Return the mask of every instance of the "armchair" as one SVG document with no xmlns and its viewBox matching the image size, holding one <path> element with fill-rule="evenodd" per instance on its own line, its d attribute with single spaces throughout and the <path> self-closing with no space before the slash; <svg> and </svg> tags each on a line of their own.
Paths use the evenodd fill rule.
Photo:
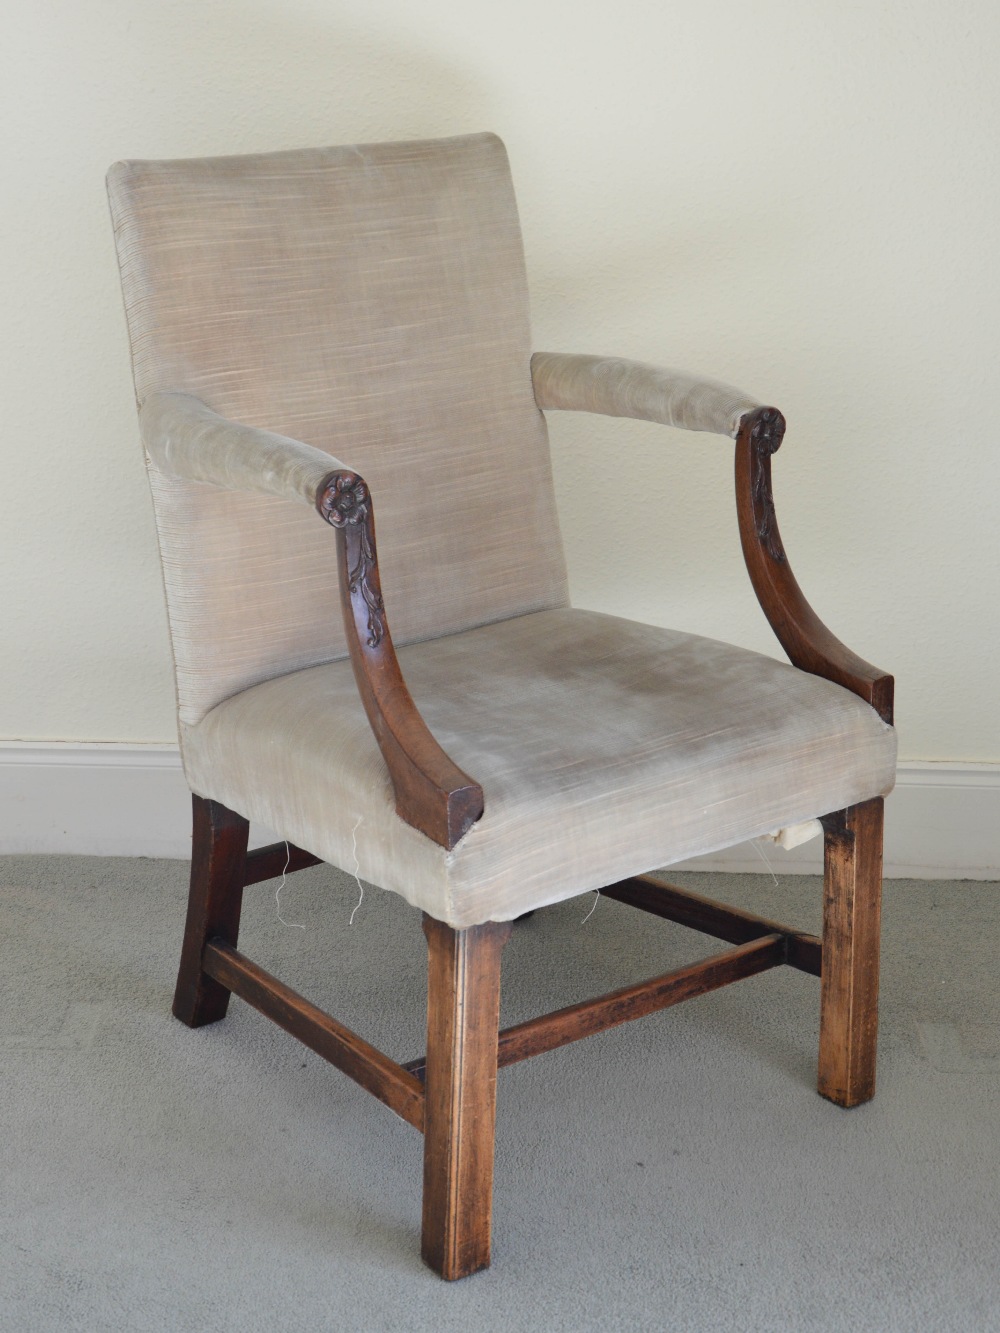
<svg viewBox="0 0 1000 1333">
<path fill-rule="evenodd" d="M 820 1093 L 847 1108 L 874 1094 L 883 797 L 893 785 L 892 679 L 851 654 L 816 618 L 793 578 L 775 520 L 769 465 L 785 428 L 780 413 L 729 387 L 628 361 L 531 352 L 521 243 L 506 156 L 494 135 L 191 161 L 118 163 L 108 175 L 142 433 L 158 527 L 177 684 L 180 745 L 195 810 L 191 890 L 173 1013 L 191 1027 L 220 1020 L 235 993 L 344 1071 L 425 1135 L 422 1256 L 447 1280 L 489 1265 L 497 1068 L 785 963 L 821 977 Z M 562 408 L 634 417 L 735 438 L 738 525 L 752 585 L 790 665 L 728 645 L 569 607 L 543 412 Z M 237 949 L 243 889 L 282 871 L 326 860 L 400 894 L 423 914 L 429 961 L 427 1053 L 404 1064 L 388 1057 L 267 973 Z M 696 964 L 498 1032 L 501 952 L 517 917 L 591 888 L 736 946 Z M 680 859 L 820 819 L 826 844 L 823 939 L 663 884 L 648 873 Z M 263 820 L 289 841 L 248 853 L 249 820 Z M 326 527 L 334 527 L 336 580 Z"/>
</svg>

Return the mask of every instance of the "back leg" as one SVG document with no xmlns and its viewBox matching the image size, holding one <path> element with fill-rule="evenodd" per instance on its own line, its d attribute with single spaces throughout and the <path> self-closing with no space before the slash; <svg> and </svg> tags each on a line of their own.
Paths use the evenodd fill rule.
<svg viewBox="0 0 1000 1333">
<path fill-rule="evenodd" d="M 212 938 L 220 938 L 233 946 L 237 944 L 245 876 L 249 822 L 219 803 L 194 795 L 193 800 L 193 839 L 190 892 L 180 966 L 173 1004 L 173 1015 L 192 1028 L 221 1020 L 226 1012 L 231 992 L 201 970 L 204 945 Z"/>
</svg>

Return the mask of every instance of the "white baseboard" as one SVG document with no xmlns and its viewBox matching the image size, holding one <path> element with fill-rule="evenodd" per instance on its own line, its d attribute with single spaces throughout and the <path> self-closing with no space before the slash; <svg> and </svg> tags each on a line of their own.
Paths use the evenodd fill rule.
<svg viewBox="0 0 1000 1333">
<path fill-rule="evenodd" d="M 190 851 L 190 799 L 175 746 L 156 745 L 1 742 L 0 747 L 0 853 L 59 853 L 186 858 Z M 900 765 L 896 790 L 887 801 L 885 864 L 886 877 L 1000 879 L 1000 764 L 912 762 Z M 762 873 L 766 867 L 758 844 L 748 843 L 683 863 L 685 869 Z M 775 873 L 817 873 L 823 864 L 820 838 L 787 852 L 767 843 L 762 854 Z M 254 844 L 275 839 L 268 829 L 254 829 Z"/>
<path fill-rule="evenodd" d="M 1000 764 L 910 761 L 899 765 L 896 788 L 886 801 L 884 871 L 886 878 L 957 879 L 1000 880 Z M 821 873 L 823 860 L 821 837 L 786 852 L 770 843 L 746 843 L 683 863 L 684 868 L 734 872 Z"/>
<path fill-rule="evenodd" d="M 53 853 L 163 857 L 186 857 L 190 855 L 191 798 L 183 776 L 177 746 L 47 742 L 0 744 L 0 853 Z"/>
</svg>

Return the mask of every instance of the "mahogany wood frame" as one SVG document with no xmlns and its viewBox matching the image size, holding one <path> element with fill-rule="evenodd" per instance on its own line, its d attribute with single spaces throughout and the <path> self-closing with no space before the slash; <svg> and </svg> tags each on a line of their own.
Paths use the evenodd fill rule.
<svg viewBox="0 0 1000 1333">
<path fill-rule="evenodd" d="M 237 994 L 367 1089 L 425 1136 L 422 1249 L 424 1260 L 448 1281 L 468 1275 L 489 1265 L 497 1069 L 777 966 L 788 965 L 821 978 L 818 1090 L 843 1108 L 866 1101 L 874 1094 L 883 810 L 881 797 L 824 817 L 824 913 L 822 939 L 641 875 L 606 887 L 602 892 L 621 902 L 735 945 L 697 963 L 499 1031 L 500 964 L 511 923 L 493 923 L 457 930 L 427 916 L 428 1009 L 426 1054 L 399 1065 L 237 951 L 243 890 L 250 884 L 318 862 L 311 853 L 282 843 L 248 853 L 248 821 L 216 802 L 195 796 L 191 890 L 173 1013 L 192 1028 L 224 1018 L 230 994 Z M 371 497 L 361 476 L 341 468 L 324 478 L 315 507 L 336 530 L 341 601 L 355 679 L 393 782 L 399 816 L 445 847 L 453 847 L 483 811 L 483 789 L 451 761 L 431 735 L 408 692 L 392 645 L 380 585 Z M 736 444 L 737 511 L 744 557 L 759 604 L 794 665 L 835 681 L 869 702 L 887 722 L 892 719 L 892 678 L 851 653 L 816 617 L 794 579 L 778 531 L 771 489 L 771 457 L 781 444 L 785 420 L 774 408 L 762 408 L 742 418 Z"/>
<path fill-rule="evenodd" d="M 247 853 L 248 822 L 221 804 L 195 796 L 191 892 L 173 1013 L 192 1028 L 222 1019 L 231 993 L 245 1000 L 350 1077 L 425 1135 L 422 1256 L 447 1281 L 467 1276 L 489 1266 L 497 1070 L 783 964 L 822 977 L 818 1088 L 825 1097 L 848 1108 L 874 1095 L 882 804 L 880 797 L 825 819 L 826 864 L 823 939 L 644 876 L 623 880 L 603 890 L 608 897 L 737 945 L 670 972 L 498 1031 L 501 957 L 512 923 L 490 923 L 458 930 L 425 915 L 428 944 L 427 1054 L 400 1065 L 237 951 L 242 890 L 270 876 L 316 863 L 309 853 L 281 843 Z"/>
<path fill-rule="evenodd" d="M 763 407 L 742 417 L 736 443 L 736 492 L 738 521 L 744 558 L 756 596 L 770 625 L 793 665 L 831 680 L 863 698 L 890 724 L 893 716 L 893 677 L 858 657 L 831 633 L 809 605 L 791 570 L 779 532 L 772 493 L 771 458 L 780 446 L 786 429 L 783 415 L 775 408 Z"/>
<path fill-rule="evenodd" d="M 316 509 L 336 531 L 341 606 L 351 662 L 359 693 L 392 780 L 398 816 L 447 849 L 452 849 L 484 811 L 482 787 L 456 766 L 431 734 L 410 695 L 394 649 L 386 617 L 378 566 L 373 505 L 367 483 L 357 473 L 341 469 L 330 472 L 317 489 Z"/>
</svg>

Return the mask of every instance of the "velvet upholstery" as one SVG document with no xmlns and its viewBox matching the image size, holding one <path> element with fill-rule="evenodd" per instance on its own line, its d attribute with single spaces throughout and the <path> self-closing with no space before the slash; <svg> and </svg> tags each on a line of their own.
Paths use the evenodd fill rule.
<svg viewBox="0 0 1000 1333">
<path fill-rule="evenodd" d="M 736 437 L 742 417 L 762 405 L 758 400 L 729 385 L 683 372 L 626 359 L 574 354 L 537 352 L 530 359 L 535 398 L 540 408 L 577 410 L 646 420 L 693 431 L 707 432 Z"/>
<path fill-rule="evenodd" d="M 155 505 L 177 681 L 182 756 L 191 788 L 458 927 L 505 919 L 587 889 L 766 833 L 790 843 L 821 815 L 886 793 L 894 782 L 895 734 L 868 705 L 838 686 L 770 658 L 690 635 L 570 609 L 542 409 L 581 409 L 733 436 L 758 400 L 727 386 L 631 361 L 530 351 L 525 278 L 517 216 L 503 145 L 491 134 L 442 141 L 358 146 L 196 161 L 118 163 L 109 178 L 142 430 Z M 402 820 L 346 654 L 331 532 L 312 508 L 323 476 L 340 465 L 363 474 L 373 494 L 384 605 L 406 682 L 428 726 L 447 754 L 483 788 L 486 811 L 450 852 Z"/>
<path fill-rule="evenodd" d="M 438 141 L 338 147 L 216 159 L 118 163 L 108 175 L 139 407 L 157 390 L 190 394 L 225 418 L 305 442 L 362 473 L 376 498 L 383 584 L 396 642 L 400 643 L 567 602 L 565 569 L 555 509 L 545 423 L 533 399 L 526 283 L 518 217 L 504 147 L 494 135 L 485 134 Z M 268 495 L 217 489 L 153 468 L 151 473 L 182 721 L 194 722 L 216 703 L 259 680 L 346 655 L 328 533 L 313 514 Z"/>
<path fill-rule="evenodd" d="M 236 491 L 266 494 L 315 506 L 322 483 L 332 469 L 349 466 L 324 451 L 277 434 L 225 420 L 192 395 L 160 392 L 149 395 L 139 412 L 140 431 L 149 460 L 159 473 Z"/>
<path fill-rule="evenodd" d="M 281 830 L 291 840 L 457 926 L 514 918 L 528 909 L 868 799 L 892 788 L 896 735 L 870 707 L 840 687 L 763 656 L 711 640 L 580 610 L 556 608 L 401 649 L 400 663 L 421 713 L 448 754 L 484 786 L 485 815 L 449 853 L 397 818 L 389 777 L 361 706 L 349 662 L 332 663 L 263 683 L 221 704 L 182 733 L 186 771 L 195 791 Z"/>
</svg>

